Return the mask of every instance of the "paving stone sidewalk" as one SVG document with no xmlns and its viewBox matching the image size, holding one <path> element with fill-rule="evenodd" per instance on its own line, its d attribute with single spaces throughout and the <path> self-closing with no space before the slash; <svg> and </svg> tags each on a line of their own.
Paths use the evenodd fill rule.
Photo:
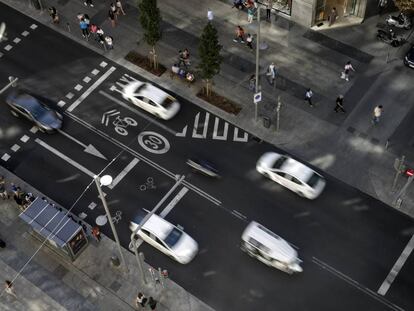
<svg viewBox="0 0 414 311">
<path fill-rule="evenodd" d="M 128 272 L 124 272 L 118 267 L 111 266 L 111 256 L 115 255 L 116 246 L 113 241 L 104 235 L 99 244 L 89 236 L 89 244 L 79 257 L 73 262 L 63 258 L 47 246 L 40 247 L 41 243 L 30 234 L 29 226 L 18 217 L 20 212 L 13 199 L 5 200 L 0 200 L 0 238 L 6 242 L 6 248 L 0 250 L 0 310 L 21 311 L 65 311 L 93 310 L 100 311 L 126 311 L 137 310 L 134 303 L 138 291 L 142 291 L 147 297 L 152 296 L 158 301 L 157 311 L 208 311 L 213 310 L 169 279 L 165 279 L 163 288 L 159 283 L 154 284 L 149 273 L 149 265 L 144 265 L 148 284 L 144 284 L 138 270 L 136 260 L 132 253 L 124 250 L 124 254 L 128 268 Z M 11 181 L 21 187 L 24 192 L 31 192 L 37 196 L 44 196 L 29 185 L 4 169 L 0 166 L 0 175 L 5 176 L 9 189 Z M 3 284 L 6 279 L 13 281 L 17 299 L 4 292 Z"/>
<path fill-rule="evenodd" d="M 378 77 L 392 69 L 392 63 L 386 68 L 382 65 L 386 58 L 387 50 L 375 40 L 375 25 L 380 21 L 380 17 L 372 17 L 361 25 L 316 33 L 279 17 L 275 18 L 272 23 L 262 22 L 262 39 L 269 47 L 261 53 L 260 66 L 262 73 L 271 61 L 275 61 L 280 73 L 275 88 L 267 84 L 262 74 L 263 100 L 259 107 L 259 120 L 255 123 L 252 93 L 248 88 L 248 78 L 254 71 L 254 54 L 245 47 L 232 41 L 235 26 L 240 24 L 250 33 L 256 33 L 256 23 L 248 24 L 245 12 L 232 9 L 229 1 L 211 0 L 207 2 L 187 0 L 186 5 L 174 0 L 158 1 L 163 17 L 164 36 L 158 45 L 158 57 L 168 69 L 177 59 L 178 50 L 187 47 L 192 54 L 193 63 L 197 63 L 197 44 L 199 35 L 207 20 L 207 7 L 214 11 L 214 23 L 219 30 L 220 41 L 223 45 L 224 60 L 221 72 L 215 79 L 215 91 L 233 99 L 244 107 L 238 116 L 229 115 L 199 99 L 196 94 L 201 86 L 201 82 L 190 88 L 176 80 L 171 80 L 167 73 L 157 78 L 124 60 L 125 55 L 133 49 L 145 55 L 149 49 L 143 42 L 143 33 L 138 21 L 138 11 L 135 1 L 123 1 L 127 16 L 120 16 L 118 26 L 112 29 L 106 17 L 110 1 L 95 1 L 95 8 L 85 7 L 82 1 L 42 0 L 44 9 L 52 4 L 60 11 L 61 21 L 59 26 L 53 25 L 47 13 L 35 9 L 24 0 L 1 0 L 42 23 L 94 50 L 123 66 L 180 95 L 226 120 L 322 169 L 341 180 L 391 205 L 395 200 L 396 193 L 391 191 L 394 174 L 393 164 L 396 157 L 402 156 L 384 148 L 388 137 L 396 129 L 392 121 L 381 130 L 374 133 L 366 128 L 364 116 L 370 108 L 363 100 L 365 94 L 375 87 Z M 114 37 L 115 49 L 107 52 L 96 42 L 83 40 L 75 18 L 78 12 L 86 13 L 109 34 Z M 349 116 L 338 116 L 333 111 L 333 102 L 338 94 L 345 94 Z M 350 58 L 357 70 L 348 84 L 339 78 L 340 71 Z M 414 216 L 414 191 L 408 191 L 399 210 Z M 315 107 L 310 109 L 302 100 L 307 87 L 313 88 Z M 279 95 L 282 102 L 280 129 L 276 133 L 276 103 Z M 395 120 L 402 119 L 411 105 L 392 114 Z M 262 126 L 262 116 L 270 116 L 272 123 L 269 129 Z M 391 58 L 398 59 L 402 51 L 398 49 Z M 400 178 L 397 189 L 402 187 L 405 180 Z M 408 163 L 412 165 L 413 159 L 408 158 Z"/>
</svg>

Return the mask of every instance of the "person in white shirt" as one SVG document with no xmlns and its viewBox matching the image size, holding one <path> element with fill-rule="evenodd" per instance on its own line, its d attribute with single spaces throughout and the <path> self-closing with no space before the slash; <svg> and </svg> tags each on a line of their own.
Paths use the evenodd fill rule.
<svg viewBox="0 0 414 311">
<path fill-rule="evenodd" d="M 378 124 L 383 111 L 383 106 L 381 105 L 379 105 L 375 107 L 373 113 L 373 117 L 372 121 L 374 125 Z"/>
<path fill-rule="evenodd" d="M 352 61 L 348 61 L 344 67 L 344 71 L 342 77 L 347 81 L 349 81 L 349 74 L 351 70 L 355 72 L 355 70 L 352 65 L 351 62 Z"/>
<path fill-rule="evenodd" d="M 310 107 L 313 107 L 312 100 L 313 93 L 311 89 L 310 88 L 308 89 L 307 90 L 305 94 L 305 101 L 307 101 Z"/>
<path fill-rule="evenodd" d="M 208 7 L 207 16 L 208 20 L 211 21 L 213 20 L 214 16 L 212 10 L 209 8 Z"/>
</svg>

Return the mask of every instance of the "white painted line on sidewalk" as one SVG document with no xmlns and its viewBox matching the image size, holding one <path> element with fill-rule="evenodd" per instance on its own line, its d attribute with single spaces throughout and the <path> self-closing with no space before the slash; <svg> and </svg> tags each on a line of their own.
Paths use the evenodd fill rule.
<svg viewBox="0 0 414 311">
<path fill-rule="evenodd" d="M 14 46 L 8 45 L 3 48 L 7 51 L 10 51 L 13 47 Z"/>
<path fill-rule="evenodd" d="M 84 87 L 82 85 L 78 84 L 73 88 L 77 91 L 79 91 Z"/>
<path fill-rule="evenodd" d="M 92 178 L 96 175 L 86 168 L 80 164 L 71 159 L 70 158 L 59 151 L 38 138 L 36 138 L 35 141 L 37 143 L 43 147 L 56 155 L 70 164 L 86 174 Z"/>
<path fill-rule="evenodd" d="M 83 79 L 83 82 L 88 83 L 91 81 L 91 78 L 87 76 Z"/>
<path fill-rule="evenodd" d="M 100 94 L 106 97 L 116 103 L 145 119 L 151 123 L 156 125 L 161 128 L 170 133 L 173 135 L 176 135 L 176 132 L 160 122 L 145 114 L 140 112 L 140 111 L 135 108 L 129 106 L 125 103 L 118 99 L 103 91 L 99 91 Z"/>
<path fill-rule="evenodd" d="M 8 154 L 6 153 L 0 158 L 4 161 L 8 161 L 9 160 L 11 156 Z"/>
<path fill-rule="evenodd" d="M 248 140 L 248 136 L 247 132 L 244 132 L 244 136 L 242 137 L 240 137 L 238 136 L 239 128 L 235 127 L 234 130 L 234 134 L 233 141 L 242 142 L 247 142 Z"/>
<path fill-rule="evenodd" d="M 391 309 L 395 311 L 404 311 L 404 309 L 392 303 L 386 299 L 370 289 L 362 285 L 348 276 L 324 262 L 315 257 L 312 257 L 312 261 L 320 267 L 341 279 L 352 286 L 368 295 Z"/>
<path fill-rule="evenodd" d="M 103 61 L 100 63 L 100 67 L 104 68 L 105 67 L 108 65 L 105 61 Z"/>
<path fill-rule="evenodd" d="M 29 35 L 31 33 L 27 31 L 24 31 L 20 34 L 25 37 Z"/>
<path fill-rule="evenodd" d="M 24 135 L 19 139 L 23 142 L 25 143 L 31 138 L 29 136 L 25 135 Z"/>
<path fill-rule="evenodd" d="M 228 129 L 228 124 L 226 121 L 224 127 L 223 135 L 217 135 L 219 120 L 220 122 L 220 118 L 216 117 L 215 118 L 214 129 L 212 138 L 216 140 L 225 140 L 227 139 Z"/>
<path fill-rule="evenodd" d="M 14 144 L 11 148 L 11 149 L 13 152 L 17 152 L 20 148 L 20 146 L 16 144 Z"/>
<path fill-rule="evenodd" d="M 128 174 L 135 166 L 140 160 L 136 158 L 134 158 L 118 175 L 114 178 L 112 182 L 108 187 L 108 188 L 112 189 Z"/>
<path fill-rule="evenodd" d="M 75 95 L 71 92 L 68 93 L 64 96 L 69 99 L 72 99 L 74 96 Z"/>
<path fill-rule="evenodd" d="M 200 113 L 197 113 L 197 114 L 195 118 L 194 124 L 192 137 L 194 138 L 198 138 L 205 139 L 207 135 L 208 125 L 209 119 L 209 115 L 210 115 L 207 111 L 206 114 L 203 127 L 203 134 L 199 134 L 197 133 Z"/>
<path fill-rule="evenodd" d="M 179 192 L 170 202 L 163 210 L 159 215 L 160 217 L 165 218 L 168 214 L 175 206 L 184 196 L 188 191 L 189 190 L 187 187 L 183 187 Z"/>
<path fill-rule="evenodd" d="M 384 281 L 377 292 L 379 294 L 383 296 L 386 294 L 390 287 L 392 283 L 393 282 L 414 248 L 414 235 L 413 235 L 410 240 L 407 244 L 400 256 L 394 265 Z"/>
<path fill-rule="evenodd" d="M 18 44 L 21 40 L 21 39 L 17 37 L 12 41 L 16 44 Z"/>
<path fill-rule="evenodd" d="M 66 105 L 66 102 L 65 102 L 61 100 L 56 104 L 60 107 L 62 107 Z"/>
<path fill-rule="evenodd" d="M 39 128 L 37 126 L 33 126 L 30 130 L 30 132 L 34 134 L 38 132 Z"/>
<path fill-rule="evenodd" d="M 70 112 L 72 111 L 94 90 L 106 79 L 107 79 L 111 73 L 117 69 L 114 67 L 112 67 L 106 72 L 93 84 L 66 110 Z"/>
<path fill-rule="evenodd" d="M 29 27 L 34 30 L 35 29 L 38 27 L 36 24 L 33 24 Z"/>
<path fill-rule="evenodd" d="M 95 69 L 91 72 L 93 75 L 97 75 L 100 71 L 96 69 Z"/>
</svg>

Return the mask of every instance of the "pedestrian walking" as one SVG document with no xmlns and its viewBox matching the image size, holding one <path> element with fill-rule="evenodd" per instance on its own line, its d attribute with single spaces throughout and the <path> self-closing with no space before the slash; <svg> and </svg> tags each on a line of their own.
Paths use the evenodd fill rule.
<svg viewBox="0 0 414 311">
<path fill-rule="evenodd" d="M 313 93 L 311 89 L 310 88 L 308 89 L 307 90 L 305 94 L 305 101 L 307 101 L 310 107 L 313 107 L 312 100 Z"/>
<path fill-rule="evenodd" d="M 117 8 L 115 4 L 113 3 L 111 3 L 110 5 L 110 9 L 114 14 L 116 18 L 117 16 Z"/>
<path fill-rule="evenodd" d="M 247 10 L 247 19 L 248 23 L 252 23 L 253 21 L 254 16 L 255 12 L 255 7 L 253 6 L 249 6 Z"/>
<path fill-rule="evenodd" d="M 244 0 L 233 0 L 233 4 L 232 8 L 236 7 L 237 9 L 242 10 L 244 6 L 243 1 Z"/>
<path fill-rule="evenodd" d="M 148 304 L 151 310 L 155 310 L 156 309 L 157 301 L 150 296 L 148 302 Z"/>
<path fill-rule="evenodd" d="M 126 15 L 125 10 L 124 12 L 123 6 L 120 0 L 116 0 L 115 6 L 116 4 L 116 6 L 118 16 L 121 12 L 124 15 Z"/>
<path fill-rule="evenodd" d="M 99 227 L 96 226 L 92 228 L 92 232 L 91 232 L 93 237 L 98 241 L 96 242 L 100 242 L 101 238 L 101 235 Z"/>
<path fill-rule="evenodd" d="M 256 78 L 255 74 L 252 74 L 249 79 L 249 90 L 254 91 L 255 89 L 256 82 Z"/>
<path fill-rule="evenodd" d="M 111 23 L 111 26 L 114 28 L 116 25 L 116 15 L 112 9 L 110 9 L 108 13 L 108 17 Z"/>
<path fill-rule="evenodd" d="M 97 32 L 96 30 L 97 38 L 98 42 L 103 45 L 105 43 L 104 32 L 101 28 L 97 27 Z"/>
<path fill-rule="evenodd" d="M 13 283 L 9 280 L 5 280 L 5 292 L 10 295 L 17 299 L 17 295 L 15 293 Z"/>
<path fill-rule="evenodd" d="M 346 112 L 343 105 L 343 95 L 339 95 L 336 100 L 336 105 L 334 109 L 334 110 L 337 114 L 340 110 L 343 114 L 344 113 Z"/>
<path fill-rule="evenodd" d="M 113 49 L 113 37 L 111 36 L 107 36 L 109 35 L 105 36 L 105 42 L 106 44 L 108 49 Z"/>
<path fill-rule="evenodd" d="M 209 21 L 211 22 L 214 18 L 213 11 L 209 8 L 208 7 L 207 15 L 208 21 Z"/>
<path fill-rule="evenodd" d="M 15 191 L 13 197 L 13 198 L 20 209 L 23 210 L 24 208 L 24 196 L 25 196 L 23 191 L 21 191 L 20 187 L 17 187 L 16 193 Z"/>
<path fill-rule="evenodd" d="M 87 38 L 89 37 L 88 24 L 84 17 L 83 16 L 79 24 L 80 26 L 80 30 L 81 28 L 83 38 Z"/>
<path fill-rule="evenodd" d="M 267 70 L 266 77 L 267 75 L 267 79 L 269 83 L 269 84 L 273 85 L 275 81 L 276 77 L 276 73 L 277 73 L 275 64 L 272 62 L 269 66 Z"/>
<path fill-rule="evenodd" d="M 0 197 L 4 200 L 9 198 L 9 196 L 6 189 L 6 184 L 4 176 L 0 176 Z"/>
<path fill-rule="evenodd" d="M 273 0 L 267 0 L 266 3 L 266 20 L 269 22 L 271 22 L 271 11 L 273 7 Z"/>
<path fill-rule="evenodd" d="M 249 34 L 247 34 L 246 43 L 247 47 L 251 49 L 252 51 L 253 49 L 253 44 L 252 46 L 253 41 L 253 37 Z"/>
<path fill-rule="evenodd" d="M 56 8 L 52 6 L 48 8 L 49 15 L 51 16 L 52 21 L 54 24 L 58 24 L 59 22 L 59 18 L 58 13 Z"/>
<path fill-rule="evenodd" d="M 373 113 L 373 117 L 372 121 L 374 125 L 378 124 L 380 120 L 380 118 L 383 112 L 383 106 L 381 105 L 379 105 L 375 107 Z"/>
<path fill-rule="evenodd" d="M 351 70 L 355 72 L 355 70 L 352 65 L 350 60 L 345 64 L 344 69 L 344 70 L 341 74 L 341 78 L 347 80 L 345 81 L 349 81 L 349 74 Z"/>
<path fill-rule="evenodd" d="M 84 16 L 84 14 L 80 13 L 79 14 L 78 12 L 77 17 L 78 22 L 80 22 Z"/>
<path fill-rule="evenodd" d="M 148 300 L 143 293 L 139 292 L 138 292 L 135 303 L 136 303 L 137 308 L 140 309 L 142 307 L 143 309 L 146 305 Z"/>
<path fill-rule="evenodd" d="M 244 30 L 239 24 L 236 28 L 236 38 L 233 39 L 234 42 L 238 42 L 242 43 L 246 42 L 244 40 Z"/>
<path fill-rule="evenodd" d="M 94 7 L 93 2 L 92 0 L 85 0 L 84 3 L 85 6 L 89 6 L 88 5 L 91 7 Z"/>
<path fill-rule="evenodd" d="M 330 26 L 335 22 L 338 17 L 338 15 L 335 7 L 333 7 L 328 17 L 329 26 Z"/>
<path fill-rule="evenodd" d="M 378 0 L 378 11 L 379 15 L 382 15 L 383 14 L 383 10 L 386 8 L 387 4 L 387 0 Z"/>
<path fill-rule="evenodd" d="M 96 41 L 98 41 L 98 37 L 97 33 L 98 27 L 97 25 L 92 23 L 93 24 L 90 24 L 89 30 L 90 32 L 93 36 Z"/>
</svg>

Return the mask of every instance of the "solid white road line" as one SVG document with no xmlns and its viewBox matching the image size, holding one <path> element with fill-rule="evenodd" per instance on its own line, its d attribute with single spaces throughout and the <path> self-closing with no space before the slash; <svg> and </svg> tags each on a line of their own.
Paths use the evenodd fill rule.
<svg viewBox="0 0 414 311">
<path fill-rule="evenodd" d="M 212 138 L 216 140 L 225 140 L 227 139 L 228 129 L 228 124 L 229 123 L 225 122 L 223 135 L 217 135 L 218 127 L 218 125 L 220 120 L 217 116 L 215 119 L 213 135 Z"/>
<path fill-rule="evenodd" d="M 394 304 L 387 300 L 383 297 L 379 295 L 375 292 L 368 288 L 362 285 L 358 282 L 349 277 L 338 270 L 330 266 L 324 262 L 315 257 L 312 257 L 312 262 L 313 262 L 325 270 L 329 272 L 343 280 L 352 286 L 363 292 L 393 310 L 398 311 L 404 311 L 404 309 Z"/>
<path fill-rule="evenodd" d="M 118 175 L 114 178 L 112 182 L 108 187 L 108 188 L 112 189 L 128 174 L 135 166 L 140 160 L 136 158 L 134 158 Z"/>
<path fill-rule="evenodd" d="M 401 254 L 384 281 L 377 292 L 379 294 L 384 296 L 386 294 L 392 283 L 396 277 L 411 253 L 413 251 L 414 247 L 414 235 L 413 235 Z"/>
<path fill-rule="evenodd" d="M 207 135 L 208 125 L 209 119 L 209 115 L 210 115 L 207 111 L 206 113 L 203 129 L 203 134 L 197 134 L 199 118 L 200 113 L 197 113 L 194 123 L 193 133 L 192 137 L 195 138 L 200 138 L 205 139 Z"/>
<path fill-rule="evenodd" d="M 176 135 L 176 131 L 173 130 L 161 123 L 146 115 L 142 113 L 138 110 L 129 106 L 120 100 L 103 91 L 99 91 L 100 94 L 106 97 L 116 103 L 145 119 L 161 128 L 170 133 L 173 135 Z"/>
<path fill-rule="evenodd" d="M 189 189 L 185 187 L 183 187 L 179 192 L 170 202 L 164 209 L 160 214 L 160 217 L 165 218 L 168 214 L 175 206 L 184 196 L 188 191 Z"/>
<path fill-rule="evenodd" d="M 91 92 L 97 88 L 105 79 L 107 79 L 111 73 L 117 69 L 113 66 L 106 72 L 93 84 L 73 103 L 68 107 L 67 111 L 71 112 L 72 111 L 88 96 L 89 96 Z"/>
<path fill-rule="evenodd" d="M 97 174 L 95 174 L 80 164 L 71 159 L 56 149 L 49 145 L 43 141 L 37 138 L 36 137 L 35 142 L 36 142 L 43 147 L 56 155 L 67 162 L 73 166 L 77 168 L 92 178 Z"/>
</svg>

